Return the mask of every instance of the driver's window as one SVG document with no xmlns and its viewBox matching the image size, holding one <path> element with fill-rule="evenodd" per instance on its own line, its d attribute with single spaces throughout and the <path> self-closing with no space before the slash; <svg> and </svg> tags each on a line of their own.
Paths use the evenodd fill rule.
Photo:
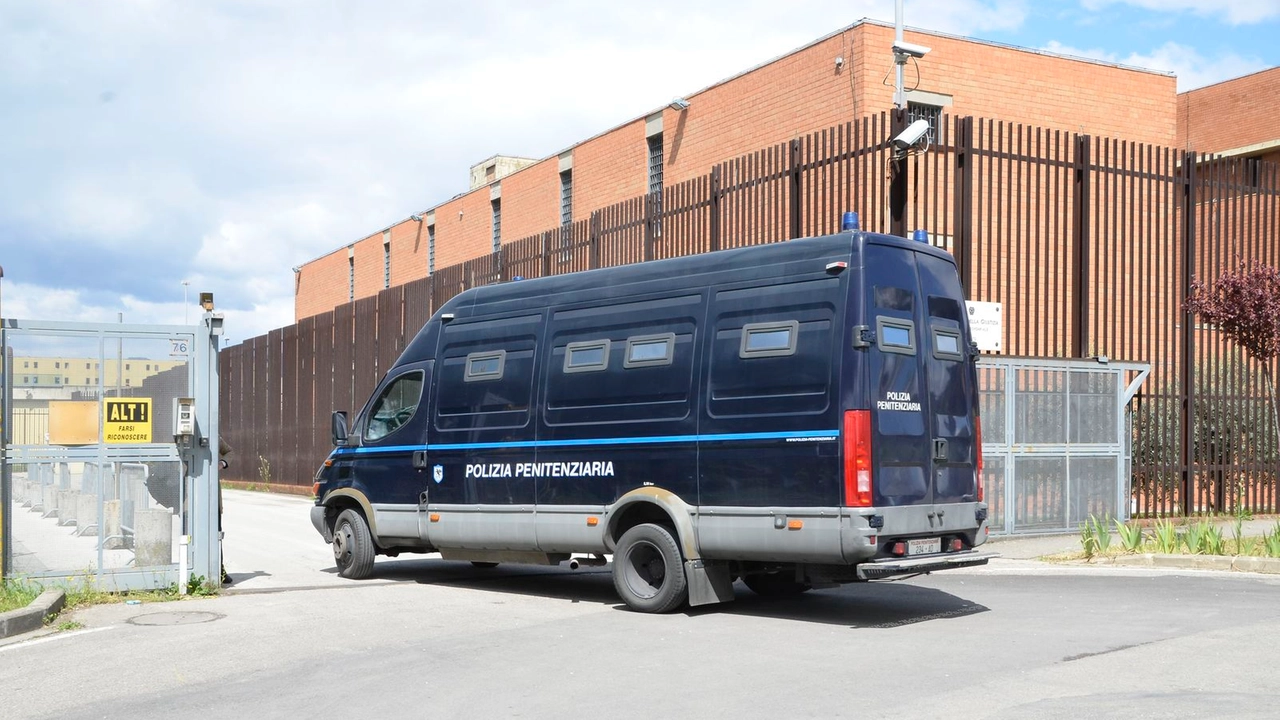
<svg viewBox="0 0 1280 720">
<path fill-rule="evenodd" d="M 409 421 L 415 413 L 421 398 L 424 379 L 424 374 L 419 371 L 407 374 L 395 380 L 384 389 L 372 406 L 364 435 L 365 440 L 377 440 L 389 435 Z"/>
</svg>

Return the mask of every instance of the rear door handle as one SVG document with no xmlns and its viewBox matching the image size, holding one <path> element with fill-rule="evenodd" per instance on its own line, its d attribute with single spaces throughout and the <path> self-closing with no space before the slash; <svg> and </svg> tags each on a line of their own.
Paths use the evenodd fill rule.
<svg viewBox="0 0 1280 720">
<path fill-rule="evenodd" d="M 944 462 L 948 459 L 947 444 L 947 440 L 943 439 L 934 439 L 934 449 L 933 458 L 935 461 Z"/>
<path fill-rule="evenodd" d="M 413 467 L 416 469 L 425 469 L 427 466 L 427 451 L 423 450 L 413 451 L 412 460 Z"/>
</svg>

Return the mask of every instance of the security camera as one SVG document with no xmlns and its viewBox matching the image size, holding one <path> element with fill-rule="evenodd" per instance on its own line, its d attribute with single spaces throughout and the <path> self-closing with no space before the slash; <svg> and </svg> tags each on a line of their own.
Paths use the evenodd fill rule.
<svg viewBox="0 0 1280 720">
<path fill-rule="evenodd" d="M 914 146 L 923 138 L 927 135 L 930 129 L 930 125 L 928 121 L 924 119 L 918 119 L 912 123 L 892 140 L 895 147 L 900 150 L 905 150 Z"/>
<path fill-rule="evenodd" d="M 917 58 L 921 58 L 932 50 L 928 47 L 902 41 L 898 41 L 893 44 L 892 49 L 895 55 L 905 58 L 907 56 Z"/>
</svg>

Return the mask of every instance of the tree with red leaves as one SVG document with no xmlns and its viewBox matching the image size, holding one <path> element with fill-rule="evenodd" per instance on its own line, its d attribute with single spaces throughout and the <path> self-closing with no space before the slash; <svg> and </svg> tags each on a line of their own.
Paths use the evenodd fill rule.
<svg viewBox="0 0 1280 720">
<path fill-rule="evenodd" d="M 1277 408 L 1276 390 L 1272 375 L 1272 365 L 1280 353 L 1280 270 L 1253 260 L 1237 270 L 1225 272 L 1212 287 L 1199 280 L 1193 281 L 1184 307 L 1185 311 L 1199 316 L 1242 347 L 1260 363 L 1269 390 L 1276 430 L 1280 434 L 1280 412 Z"/>
</svg>

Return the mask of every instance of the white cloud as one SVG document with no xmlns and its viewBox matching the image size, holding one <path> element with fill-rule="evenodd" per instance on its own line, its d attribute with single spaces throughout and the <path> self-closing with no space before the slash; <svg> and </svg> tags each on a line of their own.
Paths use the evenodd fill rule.
<svg viewBox="0 0 1280 720">
<path fill-rule="evenodd" d="M 1100 60 L 1149 69 L 1173 72 L 1177 77 L 1179 93 L 1265 69 L 1268 65 L 1258 58 L 1243 57 L 1234 53 L 1226 53 L 1213 58 L 1206 58 L 1193 48 L 1170 41 L 1146 53 L 1131 53 L 1127 55 L 1110 52 L 1097 48 L 1075 48 L 1056 42 L 1050 42 L 1044 49 L 1056 53 Z"/>
<path fill-rule="evenodd" d="M 1124 4 L 1155 12 L 1181 13 L 1187 12 L 1203 17 L 1218 17 L 1224 22 L 1234 25 L 1244 25 L 1255 24 L 1280 17 L 1280 0 L 1082 0 L 1082 6 L 1088 10 L 1098 10 L 1110 5 Z"/>
</svg>

